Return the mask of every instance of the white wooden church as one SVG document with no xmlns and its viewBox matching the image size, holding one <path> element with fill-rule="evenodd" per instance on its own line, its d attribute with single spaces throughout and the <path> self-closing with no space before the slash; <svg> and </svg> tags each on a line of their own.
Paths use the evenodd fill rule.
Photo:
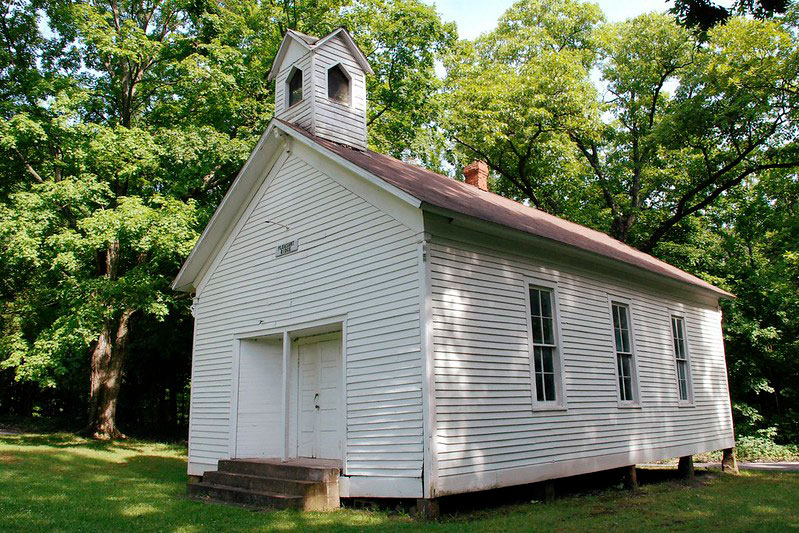
<svg viewBox="0 0 799 533">
<path fill-rule="evenodd" d="M 604 235 L 486 191 L 488 170 L 482 161 L 468 166 L 464 183 L 366 149 L 366 77 L 373 71 L 347 31 L 341 28 L 320 39 L 290 31 L 286 34 L 270 74 L 276 84 L 276 114 L 173 283 L 177 290 L 193 293 L 195 317 L 188 472 L 210 495 L 228 499 L 250 487 L 253 502 L 282 497 L 275 482 L 255 482 L 255 477 L 306 479 L 298 474 L 280 475 L 278 466 L 327 468 L 316 480 L 338 481 L 318 508 L 338 504 L 338 497 L 397 497 L 422 499 L 551 479 L 734 447 L 719 301 L 732 295 L 691 275 Z"/>
</svg>

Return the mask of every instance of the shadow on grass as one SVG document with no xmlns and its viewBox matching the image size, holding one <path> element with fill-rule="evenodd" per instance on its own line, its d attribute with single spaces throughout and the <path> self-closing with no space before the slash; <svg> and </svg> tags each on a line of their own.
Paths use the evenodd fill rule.
<svg viewBox="0 0 799 533">
<path fill-rule="evenodd" d="M 381 512 L 364 512 L 350 509 L 332 513 L 272 512 L 194 501 L 186 497 L 186 459 L 159 445 L 143 443 L 109 443 L 80 440 L 73 436 L 31 435 L 0 438 L 0 531 L 64 530 L 187 531 L 252 531 L 290 529 L 340 531 L 383 529 L 423 529 L 463 533 L 473 530 L 577 530 L 710 529 L 739 530 L 799 528 L 799 474 L 753 473 L 735 477 L 700 472 L 693 482 L 680 482 L 675 470 L 638 470 L 642 490 L 636 493 L 625 492 L 612 472 L 556 480 L 559 499 L 551 504 L 530 503 L 544 498 L 541 486 L 530 485 L 444 498 L 441 503 L 445 518 L 424 524 L 410 519 L 391 502 L 384 502 Z"/>
<path fill-rule="evenodd" d="M 138 452 L 144 449 L 154 447 L 186 456 L 186 446 L 182 444 L 176 444 L 155 443 L 134 439 L 112 440 L 102 440 L 83 437 L 74 433 L 21 433 L 17 434 L 0 434 L 0 442 L 22 446 L 42 446 L 58 448 L 81 448 L 106 451 L 123 450 Z"/>
<path fill-rule="evenodd" d="M 53 435 L 0 439 L 0 457 L 10 459 L 0 463 L 0 531 L 68 530 L 221 531 L 243 531 L 285 529 L 364 530 L 384 524 L 390 518 L 379 514 L 347 511 L 331 513 L 306 513 L 289 511 L 265 512 L 217 504 L 207 504 L 186 497 L 186 460 L 166 452 L 162 454 L 131 453 L 128 446 L 111 443 L 60 441 Z"/>
</svg>

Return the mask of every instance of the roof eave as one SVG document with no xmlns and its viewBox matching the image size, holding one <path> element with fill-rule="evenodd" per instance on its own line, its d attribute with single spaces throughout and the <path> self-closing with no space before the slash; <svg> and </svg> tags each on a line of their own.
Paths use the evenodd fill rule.
<svg viewBox="0 0 799 533">
<path fill-rule="evenodd" d="M 637 273 L 643 278 L 668 280 L 668 282 L 689 288 L 695 292 L 729 300 L 737 298 L 733 294 L 697 278 L 701 284 L 658 273 L 634 264 L 552 239 L 462 213 L 426 202 L 422 202 L 420 206 L 422 210 L 461 221 L 465 221 L 473 228 L 488 234 L 508 234 L 515 235 L 517 239 L 521 236 L 547 242 L 557 248 L 572 250 L 575 254 L 590 257 L 599 262 L 618 265 Z"/>
</svg>

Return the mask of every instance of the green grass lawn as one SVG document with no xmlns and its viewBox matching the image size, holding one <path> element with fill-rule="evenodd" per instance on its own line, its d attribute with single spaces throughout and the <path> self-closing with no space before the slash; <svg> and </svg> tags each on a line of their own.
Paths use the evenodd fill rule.
<svg viewBox="0 0 799 533">
<path fill-rule="evenodd" d="M 483 531 L 556 530 L 560 531 L 669 529 L 678 531 L 699 530 L 750 531 L 799 530 L 799 474 L 777 473 L 746 473 L 736 477 L 710 473 L 691 483 L 668 481 L 645 485 L 634 495 L 615 487 L 598 492 L 566 497 L 549 504 L 532 502 L 467 512 L 462 505 L 457 514 L 428 523 L 395 513 L 347 509 L 329 513 L 267 512 L 193 501 L 186 498 L 186 460 L 184 450 L 173 446 L 133 441 L 120 443 L 91 442 L 68 434 L 0 436 L 0 531 L 248 531 L 306 529 L 342 531 L 394 530 Z"/>
</svg>

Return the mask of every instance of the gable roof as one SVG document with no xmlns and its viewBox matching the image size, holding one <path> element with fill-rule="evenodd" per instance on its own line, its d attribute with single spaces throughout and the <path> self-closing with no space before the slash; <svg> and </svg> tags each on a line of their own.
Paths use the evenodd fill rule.
<svg viewBox="0 0 799 533">
<path fill-rule="evenodd" d="M 366 74 L 370 74 L 374 73 L 366 57 L 357 45 L 349 32 L 343 27 L 339 27 L 324 37 L 318 38 L 293 30 L 287 30 L 279 48 L 268 75 L 268 81 L 273 80 L 277 75 L 284 58 L 288 50 L 289 43 L 295 41 L 308 50 L 313 51 L 323 46 L 335 37 L 340 36 L 353 55 L 356 61 Z"/>
<path fill-rule="evenodd" d="M 726 298 L 733 298 L 732 294 L 682 270 L 600 232 L 555 216 L 515 201 L 433 172 L 386 155 L 367 150 L 363 151 L 318 137 L 300 127 L 281 119 L 274 119 L 286 130 L 303 136 L 317 145 L 390 184 L 425 204 L 490 222 L 567 245 L 624 263 L 704 289 Z"/>
</svg>

